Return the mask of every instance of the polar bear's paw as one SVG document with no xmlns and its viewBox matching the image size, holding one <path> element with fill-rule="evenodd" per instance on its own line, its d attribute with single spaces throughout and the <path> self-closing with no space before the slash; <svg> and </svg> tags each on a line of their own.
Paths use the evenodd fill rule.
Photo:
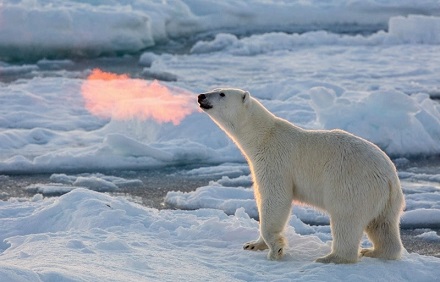
<svg viewBox="0 0 440 282">
<path fill-rule="evenodd" d="M 368 249 L 363 249 L 361 250 L 361 254 L 362 256 L 371 257 L 380 257 L 378 253 L 376 252 L 375 252 L 374 248 L 366 248 Z"/>
<path fill-rule="evenodd" d="M 284 255 L 284 249 L 281 247 L 276 250 L 272 251 L 271 249 L 269 252 L 267 258 L 270 260 L 280 260 Z"/>
<path fill-rule="evenodd" d="M 353 259 L 344 258 L 337 255 L 333 253 L 332 253 L 328 255 L 327 256 L 316 259 L 315 262 L 322 263 L 326 263 L 343 264 L 357 263 L 357 258 Z"/>
<path fill-rule="evenodd" d="M 268 247 L 264 240 L 254 240 L 256 241 L 251 241 L 246 243 L 243 245 L 243 249 L 246 250 L 255 251 L 268 249 Z"/>
<path fill-rule="evenodd" d="M 398 248 L 394 249 L 394 252 L 392 249 L 387 252 L 382 251 L 372 248 L 362 249 L 361 251 L 361 255 L 367 257 L 383 259 L 391 260 L 400 259 L 401 255 L 401 250 L 398 246 Z"/>
</svg>

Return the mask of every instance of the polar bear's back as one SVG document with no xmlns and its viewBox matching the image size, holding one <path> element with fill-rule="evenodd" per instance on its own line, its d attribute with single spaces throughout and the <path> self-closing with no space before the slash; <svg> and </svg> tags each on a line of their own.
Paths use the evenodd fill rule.
<svg viewBox="0 0 440 282">
<path fill-rule="evenodd" d="M 376 145 L 366 140 L 341 130 L 334 130 L 328 131 L 325 130 L 321 131 L 305 131 L 305 135 L 310 135 L 306 139 L 308 143 L 307 147 L 311 150 L 316 149 L 320 152 L 321 156 L 326 162 L 326 166 L 339 164 L 343 168 L 355 172 L 356 169 L 361 170 L 359 172 L 369 173 L 375 172 L 380 173 L 389 174 L 390 170 L 395 173 L 395 168 L 389 157 Z"/>
<path fill-rule="evenodd" d="M 278 129 L 276 135 L 280 135 L 277 139 L 283 142 L 289 140 L 288 144 L 282 145 L 293 149 L 291 153 L 295 157 L 301 158 L 300 164 L 308 161 L 306 160 L 311 158 L 311 163 L 315 164 L 335 162 L 352 166 L 361 166 L 365 169 L 382 170 L 390 169 L 395 172 L 395 168 L 389 157 L 376 145 L 364 139 L 342 130 L 337 129 L 333 130 L 304 130 L 282 119 L 278 119 L 279 121 L 277 125 Z M 349 163 L 354 161 L 354 165 Z"/>
<path fill-rule="evenodd" d="M 311 204 L 329 211 L 340 208 L 349 209 L 363 213 L 378 213 L 391 198 L 396 198 L 392 201 L 403 202 L 403 198 L 396 170 L 394 165 L 386 154 L 374 144 L 368 141 L 341 130 L 303 130 L 294 126 L 283 125 L 283 135 L 288 134 L 292 141 L 291 151 L 287 155 L 291 158 L 294 195 L 296 200 Z M 351 199 L 346 206 L 335 205 L 333 201 L 339 202 L 341 198 Z M 280 139 L 286 139 L 285 135 Z M 368 206 L 363 205 L 368 202 Z"/>
</svg>

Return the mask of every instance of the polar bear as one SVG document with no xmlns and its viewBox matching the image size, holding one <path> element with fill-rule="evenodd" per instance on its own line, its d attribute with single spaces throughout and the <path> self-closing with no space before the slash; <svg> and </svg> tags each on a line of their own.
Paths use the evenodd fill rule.
<svg viewBox="0 0 440 282">
<path fill-rule="evenodd" d="M 403 248 L 400 237 L 399 220 L 404 204 L 404 198 L 395 167 L 387 155 L 375 145 L 361 138 L 341 130 L 305 130 L 275 116 L 247 92 L 239 89 L 224 88 L 198 95 L 198 104 L 211 118 L 236 144 L 247 159 L 254 182 L 254 192 L 259 213 L 260 227 L 260 235 L 258 239 L 244 244 L 244 250 L 260 250 L 269 249 L 268 259 L 277 260 L 283 257 L 286 241 L 282 233 L 290 215 L 293 200 L 308 204 L 325 211 L 329 214 L 333 241 L 331 253 L 315 261 L 323 263 L 356 263 L 361 255 L 384 259 L 399 259 Z M 358 250 L 364 230 L 373 244 L 373 248 Z"/>
</svg>

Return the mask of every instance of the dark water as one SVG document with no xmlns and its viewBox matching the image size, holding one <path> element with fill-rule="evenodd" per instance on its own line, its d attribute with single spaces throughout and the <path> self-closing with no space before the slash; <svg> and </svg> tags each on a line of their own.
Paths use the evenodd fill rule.
<svg viewBox="0 0 440 282">
<path fill-rule="evenodd" d="M 140 186 L 126 185 L 120 185 L 117 192 L 109 192 L 109 194 L 116 196 L 123 196 L 135 202 L 145 206 L 160 209 L 165 208 L 164 199 L 168 191 L 180 191 L 187 192 L 196 190 L 196 188 L 207 185 L 212 180 L 217 180 L 210 177 L 206 177 L 186 175 L 185 172 L 191 168 L 184 168 L 169 167 L 152 170 L 132 171 L 122 171 L 118 170 L 106 171 L 99 171 L 103 174 L 120 177 L 126 179 L 139 179 L 144 183 Z M 33 184 L 46 184 L 53 183 L 50 178 L 51 174 L 20 174 L 18 175 L 0 175 L 0 200 L 7 200 L 10 198 L 32 198 L 37 192 L 25 188 Z M 60 196 L 61 193 L 44 194 L 44 197 L 53 197 Z M 78 175 L 73 173 L 65 173 L 68 175 Z"/>
</svg>

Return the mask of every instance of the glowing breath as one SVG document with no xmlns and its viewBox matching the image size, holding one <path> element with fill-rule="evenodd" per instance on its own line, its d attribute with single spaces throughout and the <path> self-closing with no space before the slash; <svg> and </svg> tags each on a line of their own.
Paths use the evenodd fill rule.
<svg viewBox="0 0 440 282">
<path fill-rule="evenodd" d="M 188 91 L 173 89 L 161 84 L 156 80 L 150 82 L 139 79 L 133 79 L 125 74 L 116 74 L 103 71 L 99 69 L 94 69 L 83 84 L 81 88 L 87 110 L 94 115 L 104 118 L 110 118 L 119 120 L 140 119 L 140 120 L 153 119 L 158 123 L 171 122 L 176 126 L 188 115 L 196 110 L 194 98 Z"/>
</svg>

